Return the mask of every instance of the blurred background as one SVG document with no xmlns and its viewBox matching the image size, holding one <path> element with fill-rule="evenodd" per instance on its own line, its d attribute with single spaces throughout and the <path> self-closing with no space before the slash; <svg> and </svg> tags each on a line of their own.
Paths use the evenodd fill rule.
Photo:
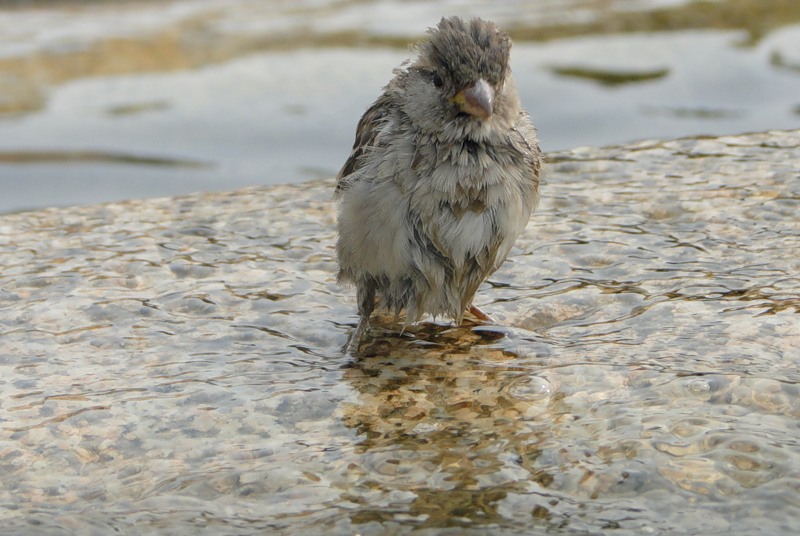
<svg viewBox="0 0 800 536">
<path fill-rule="evenodd" d="M 522 99 L 533 117 L 545 151 L 658 138 L 800 127 L 800 1 L 796 0 L 435 0 L 162 0 L 88 1 L 0 0 L 0 212 L 310 180 L 334 175 L 348 155 L 358 119 L 409 53 L 409 47 L 444 15 L 479 16 L 498 22 L 513 38 L 512 64 Z"/>
</svg>

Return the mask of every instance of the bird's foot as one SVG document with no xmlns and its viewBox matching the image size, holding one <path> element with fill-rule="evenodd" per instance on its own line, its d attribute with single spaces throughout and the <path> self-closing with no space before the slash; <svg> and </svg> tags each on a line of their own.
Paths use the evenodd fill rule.
<svg viewBox="0 0 800 536">
<path fill-rule="evenodd" d="M 471 304 L 468 309 L 469 312 L 479 320 L 483 322 L 492 323 L 496 323 L 496 321 L 489 315 L 477 306 Z"/>
<path fill-rule="evenodd" d="M 362 339 L 369 325 L 368 319 L 364 317 L 360 317 L 355 329 L 350 335 L 341 350 L 345 354 L 351 356 L 355 356 L 359 348 Z"/>
</svg>

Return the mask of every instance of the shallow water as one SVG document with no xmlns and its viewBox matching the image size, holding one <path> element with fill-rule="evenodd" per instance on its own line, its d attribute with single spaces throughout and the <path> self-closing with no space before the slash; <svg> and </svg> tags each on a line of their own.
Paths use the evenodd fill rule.
<svg viewBox="0 0 800 536">
<path fill-rule="evenodd" d="M 719 2 L 600 0 L 488 2 L 462 1 L 404 2 L 260 1 L 181 0 L 176 2 L 44 3 L 33 9 L 0 10 L 0 212 L 300 181 L 334 176 L 350 151 L 357 120 L 390 78 L 392 70 L 409 56 L 408 46 L 446 14 L 482 16 L 496 21 L 514 35 L 512 64 L 523 102 L 532 114 L 545 151 L 686 135 L 733 133 L 797 127 L 800 89 L 800 4 L 783 0 L 726 0 Z"/>
<path fill-rule="evenodd" d="M 86 533 L 242 534 L 263 531 L 280 534 L 678 534 L 796 534 L 800 517 L 800 221 L 800 132 L 639 144 L 633 148 L 581 149 L 552 156 L 541 206 L 505 266 L 479 291 L 478 304 L 498 318 L 498 326 L 421 323 L 401 335 L 391 318 L 376 319 L 359 356 L 347 358 L 338 351 L 356 321 L 353 292 L 335 286 L 334 223 L 330 181 L 0 216 L 4 268 L 0 278 L 0 461 L 0 523 L 7 533 L 43 534 Z"/>
</svg>

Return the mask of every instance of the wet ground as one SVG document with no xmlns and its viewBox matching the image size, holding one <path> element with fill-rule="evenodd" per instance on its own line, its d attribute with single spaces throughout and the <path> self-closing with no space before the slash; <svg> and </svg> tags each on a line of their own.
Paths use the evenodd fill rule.
<svg viewBox="0 0 800 536">
<path fill-rule="evenodd" d="M 653 138 L 794 128 L 800 123 L 800 3 L 789 0 L 725 0 L 720 2 L 607 0 L 484 2 L 316 1 L 184 0 L 176 2 L 4 2 L 0 11 L 0 211 L 95 202 L 310 180 L 335 175 L 350 149 L 357 120 L 408 53 L 408 47 L 445 14 L 477 15 L 496 20 L 514 36 L 513 66 L 523 101 L 534 117 L 545 151 Z"/>
<path fill-rule="evenodd" d="M 377 319 L 359 356 L 347 357 L 338 351 L 355 323 L 353 292 L 335 286 L 334 223 L 330 181 L 0 216 L 4 268 L 0 277 L 0 521 L 5 533 L 34 534 L 410 534 L 666 534 L 795 535 L 800 529 L 800 213 L 800 132 L 658 142 L 603 149 L 579 149 L 552 155 L 541 207 L 504 266 L 479 292 L 477 303 L 498 318 L 499 326 L 420 324 L 401 335 L 390 319 Z"/>
</svg>

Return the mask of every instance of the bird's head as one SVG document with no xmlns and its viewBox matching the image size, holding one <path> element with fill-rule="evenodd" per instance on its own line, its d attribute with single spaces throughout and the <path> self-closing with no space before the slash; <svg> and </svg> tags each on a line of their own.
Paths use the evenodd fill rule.
<svg viewBox="0 0 800 536">
<path fill-rule="evenodd" d="M 429 81 L 439 93 L 443 101 L 450 105 L 453 111 L 483 120 L 489 120 L 502 104 L 502 92 L 510 70 L 508 65 L 511 45 L 510 37 L 493 23 L 479 19 L 465 21 L 458 17 L 442 18 L 436 28 L 431 29 L 429 39 L 421 45 L 415 65 L 429 77 Z"/>
</svg>

